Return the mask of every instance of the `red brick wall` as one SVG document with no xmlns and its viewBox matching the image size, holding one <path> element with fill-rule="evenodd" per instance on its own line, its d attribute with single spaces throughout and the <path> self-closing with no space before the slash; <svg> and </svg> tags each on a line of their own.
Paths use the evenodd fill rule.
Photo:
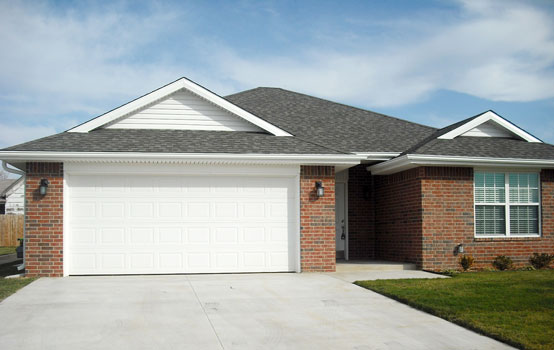
<svg viewBox="0 0 554 350">
<path fill-rule="evenodd" d="M 26 183 L 25 198 L 26 202 L 25 225 L 25 263 L 27 276 L 47 276 L 54 277 L 63 275 L 63 163 L 26 163 Z M 39 185 L 42 178 L 47 178 L 50 182 L 47 193 L 44 197 L 39 194 Z"/>
<path fill-rule="evenodd" d="M 490 268 L 492 260 L 499 255 L 506 255 L 513 259 L 516 266 L 529 265 L 528 260 L 533 252 L 554 254 L 554 170 L 541 171 L 541 204 L 542 236 L 535 238 L 474 238 L 473 178 L 473 168 L 421 167 L 392 175 L 375 177 L 376 217 L 376 257 L 391 260 L 415 262 L 423 269 L 436 271 L 460 268 L 458 261 L 459 257 L 455 249 L 458 244 L 464 243 L 465 254 L 471 254 L 475 259 L 474 268 Z"/>
<path fill-rule="evenodd" d="M 375 216 L 375 258 L 386 260 L 412 262 L 422 266 L 422 223 L 421 200 L 420 168 L 385 176 L 374 176 Z"/>
<path fill-rule="evenodd" d="M 554 170 L 543 170 L 540 175 L 541 181 L 541 212 L 542 233 L 541 237 L 529 238 L 496 238 L 492 239 L 476 238 L 471 243 L 466 246 L 465 253 L 473 255 L 475 259 L 475 267 L 480 268 L 492 268 L 491 263 L 494 258 L 499 255 L 504 255 L 508 256 L 513 260 L 515 265 L 520 267 L 529 265 L 529 258 L 534 252 L 554 254 Z M 473 228 L 470 236 L 473 237 Z"/>
<path fill-rule="evenodd" d="M 307 272 L 323 271 L 330 272 L 335 271 L 336 260 L 335 231 L 335 176 L 334 167 L 322 166 L 301 166 L 300 183 L 300 202 L 301 230 L 300 234 L 301 258 L 301 267 L 302 271 Z M 317 198 L 315 190 L 315 181 L 321 181 L 325 190 L 325 196 Z"/>
<path fill-rule="evenodd" d="M 362 164 L 349 169 L 348 192 L 348 239 L 349 259 L 371 259 L 375 257 L 375 227 L 374 223 L 375 219 L 375 213 L 373 184 L 373 180 L 370 174 L 367 170 L 367 165 Z"/>
<path fill-rule="evenodd" d="M 473 168 L 427 167 L 419 168 L 421 180 L 422 202 L 422 229 L 423 233 L 422 237 L 423 269 L 428 270 L 440 270 L 456 268 L 458 264 L 458 257 L 455 253 L 455 247 L 462 242 L 466 248 L 474 241 L 473 177 Z"/>
</svg>

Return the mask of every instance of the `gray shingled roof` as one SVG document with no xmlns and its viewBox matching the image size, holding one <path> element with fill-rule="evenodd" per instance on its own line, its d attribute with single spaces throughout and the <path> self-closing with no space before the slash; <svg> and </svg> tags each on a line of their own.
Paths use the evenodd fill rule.
<svg viewBox="0 0 554 350">
<path fill-rule="evenodd" d="M 449 156 L 493 157 L 498 158 L 546 159 L 554 159 L 554 146 L 546 143 L 534 143 L 521 140 L 505 138 L 481 137 L 475 137 L 461 136 L 453 139 L 434 139 L 407 153 L 414 154 L 442 155 Z"/>
<path fill-rule="evenodd" d="M 441 135 L 478 116 L 472 117 L 441 129 L 437 129 L 380 114 L 277 88 L 257 88 L 225 97 L 231 102 L 286 131 L 292 133 L 295 137 L 277 137 L 263 133 L 235 132 L 218 131 L 99 129 L 86 133 L 72 133 L 66 132 L 3 149 L 3 151 L 140 152 L 181 153 L 247 153 L 270 154 L 340 154 L 354 152 L 398 152 L 435 155 L 541 159 L 554 159 L 554 145 L 533 143 L 513 139 L 470 137 L 458 137 L 452 140 L 436 139 Z"/>
<path fill-rule="evenodd" d="M 276 137 L 268 134 L 260 133 L 216 131 L 166 130 L 129 129 L 100 129 L 85 133 L 65 132 L 3 149 L 3 151 L 47 151 L 62 152 L 66 151 L 75 152 L 149 152 L 172 153 L 244 153 L 277 154 L 341 154 L 341 152 L 324 147 L 293 137 Z"/>
<path fill-rule="evenodd" d="M 286 90 L 278 88 L 257 88 L 225 97 L 231 102 L 267 121 L 301 138 L 329 147 L 349 152 L 401 152 L 411 147 L 437 130 L 437 129 L 365 110 Z"/>
<path fill-rule="evenodd" d="M 533 143 L 518 139 L 490 137 L 476 137 L 460 136 L 453 139 L 437 139 L 441 136 L 462 125 L 467 123 L 483 114 L 483 113 L 477 115 L 445 127 L 437 131 L 415 145 L 401 154 L 422 154 L 452 156 L 488 157 L 497 158 L 512 158 L 535 159 L 554 159 L 554 146 L 546 143 Z"/>
</svg>

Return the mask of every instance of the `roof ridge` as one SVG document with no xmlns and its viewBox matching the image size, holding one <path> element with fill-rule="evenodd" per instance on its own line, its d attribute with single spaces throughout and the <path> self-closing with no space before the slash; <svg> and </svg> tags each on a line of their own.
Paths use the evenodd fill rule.
<svg viewBox="0 0 554 350">
<path fill-rule="evenodd" d="M 472 120 L 487 112 L 486 111 L 465 119 L 446 126 L 440 129 L 435 132 L 400 154 L 400 156 L 414 152 L 425 145 L 436 139 L 442 135 Z"/>
<path fill-rule="evenodd" d="M 344 103 L 333 101 L 323 98 L 306 94 L 304 93 L 294 91 L 285 89 L 280 87 L 258 87 L 251 89 L 240 92 L 230 95 L 225 97 L 237 95 L 251 91 L 259 89 L 273 89 L 285 91 L 285 92 L 303 96 L 331 103 L 352 109 L 360 110 L 360 111 L 373 113 L 378 116 L 392 119 L 420 126 L 431 129 L 437 130 L 437 128 L 419 123 L 414 122 L 404 119 L 388 115 L 359 107 L 348 105 Z"/>
</svg>

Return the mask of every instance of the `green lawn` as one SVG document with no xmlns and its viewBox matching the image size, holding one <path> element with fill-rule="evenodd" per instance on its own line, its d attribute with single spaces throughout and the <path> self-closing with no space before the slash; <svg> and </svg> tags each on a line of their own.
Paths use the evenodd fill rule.
<svg viewBox="0 0 554 350">
<path fill-rule="evenodd" d="M 20 273 L 15 266 L 22 264 L 22 259 L 15 262 L 0 265 L 0 301 L 4 299 L 10 295 L 14 293 L 19 289 L 27 285 L 37 278 L 20 278 L 6 279 L 3 277 Z"/>
<path fill-rule="evenodd" d="M 526 349 L 554 349 L 554 269 L 534 271 L 473 272 L 458 274 L 449 279 L 418 279 L 359 281 L 356 284 L 393 298 L 409 305 L 518 347 Z"/>
<path fill-rule="evenodd" d="M 15 249 L 17 248 L 15 247 L 0 247 L 0 255 L 3 255 L 16 253 Z"/>
</svg>

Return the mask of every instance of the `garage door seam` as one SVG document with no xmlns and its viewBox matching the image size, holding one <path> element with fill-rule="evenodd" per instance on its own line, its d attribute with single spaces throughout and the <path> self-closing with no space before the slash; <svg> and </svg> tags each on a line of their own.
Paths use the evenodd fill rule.
<svg viewBox="0 0 554 350">
<path fill-rule="evenodd" d="M 219 343 L 221 348 L 224 349 L 224 347 L 219 337 L 211 320 L 197 294 L 190 280 L 187 280 L 194 294 L 204 313 L 216 337 Z"/>
</svg>

